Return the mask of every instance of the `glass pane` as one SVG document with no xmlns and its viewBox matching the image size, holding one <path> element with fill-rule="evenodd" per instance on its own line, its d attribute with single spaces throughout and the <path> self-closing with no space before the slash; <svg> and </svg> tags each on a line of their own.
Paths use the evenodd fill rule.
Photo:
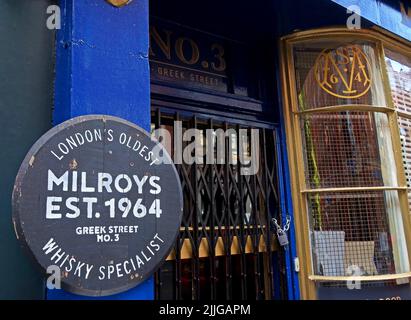
<svg viewBox="0 0 411 320">
<path fill-rule="evenodd" d="M 400 273 L 409 271 L 408 257 L 405 242 L 397 191 L 368 191 L 362 192 L 316 193 L 308 195 L 308 208 L 311 226 L 311 235 L 313 255 L 314 274 L 327 276 L 368 275 L 378 275 Z"/>
<path fill-rule="evenodd" d="M 399 116 L 398 121 L 400 133 L 403 163 L 408 188 L 411 188 L 411 109 L 411 59 L 386 49 L 386 62 L 394 105 L 397 111 L 405 115 L 403 116 Z M 410 213 L 411 211 L 411 191 L 408 193 Z"/>
<path fill-rule="evenodd" d="M 398 111 L 409 114 L 411 117 L 411 59 L 389 50 L 386 50 L 386 62 L 390 83 L 393 100 L 395 106 Z"/>
<path fill-rule="evenodd" d="M 392 186 L 397 186 L 396 171 L 389 125 L 387 116 L 382 113 L 344 111 L 332 113 L 308 114 L 301 116 L 301 126 L 305 159 L 305 173 L 307 187 L 312 189 L 321 188 Z"/>
<path fill-rule="evenodd" d="M 325 40 L 299 44 L 294 47 L 294 58 L 298 105 L 300 111 L 330 106 L 353 104 L 363 104 L 377 106 L 385 106 L 386 102 L 375 48 L 372 44 L 364 42 L 337 43 L 334 41 Z"/>
</svg>

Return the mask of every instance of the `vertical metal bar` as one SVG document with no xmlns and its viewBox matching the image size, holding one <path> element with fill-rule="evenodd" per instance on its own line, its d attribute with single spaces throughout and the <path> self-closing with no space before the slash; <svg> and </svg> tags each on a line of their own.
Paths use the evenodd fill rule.
<svg viewBox="0 0 411 320">
<path fill-rule="evenodd" d="M 239 225 L 239 236 L 238 242 L 240 246 L 240 261 L 241 283 L 241 296 L 242 300 L 247 300 L 247 282 L 246 257 L 245 253 L 246 245 L 246 239 L 244 235 L 244 219 L 245 215 L 244 208 L 244 194 L 241 171 L 242 164 L 240 160 L 240 144 L 243 143 L 240 136 L 240 127 L 241 126 L 237 125 L 237 148 L 238 152 L 237 167 L 237 182 L 239 190 L 239 199 L 238 197 L 239 205 L 239 210 L 237 218 L 237 222 Z"/>
<path fill-rule="evenodd" d="M 257 186 L 256 175 L 252 175 L 251 179 L 251 183 L 252 193 L 251 191 L 253 207 L 252 205 L 253 227 L 252 233 L 253 237 L 252 242 L 253 240 L 253 246 L 254 250 L 253 255 L 254 272 L 255 292 L 256 300 L 258 300 L 260 295 L 260 283 L 259 278 L 260 274 L 259 251 L 259 232 L 258 230 L 259 226 L 257 220 L 258 212 L 258 208 L 257 201 L 258 203 Z"/>
<path fill-rule="evenodd" d="M 209 163 L 209 178 L 210 202 L 210 218 L 210 246 L 209 250 L 210 260 L 210 277 L 211 281 L 210 286 L 210 296 L 211 300 L 215 300 L 217 298 L 216 283 L 217 279 L 216 274 L 216 259 L 215 254 L 216 236 L 218 233 L 215 229 L 216 210 L 215 203 L 215 182 L 214 184 L 215 176 L 215 163 Z M 206 140 L 207 144 L 207 152 L 212 152 L 214 155 L 215 146 L 211 141 Z M 212 119 L 209 119 L 209 129 L 214 130 L 213 126 L 214 126 Z M 208 144 L 211 142 L 212 150 Z"/>
<path fill-rule="evenodd" d="M 181 301 L 182 297 L 182 290 L 181 269 L 181 254 L 182 236 L 181 231 L 177 237 L 175 251 L 176 251 L 175 270 L 175 287 L 176 299 Z M 180 121 L 180 116 L 178 112 L 176 112 L 175 115 L 175 121 Z M 181 142 L 177 142 L 173 140 L 173 149 L 176 150 L 175 148 L 175 144 L 178 143 L 182 143 L 182 140 Z M 180 171 L 182 170 L 181 166 L 183 165 L 181 164 L 178 165 Z M 180 173 L 180 179 L 183 179 L 181 172 Z M 183 196 L 186 197 L 186 195 Z"/>
<path fill-rule="evenodd" d="M 272 275 L 273 291 L 272 295 L 273 299 L 282 299 L 284 295 L 282 293 L 282 280 L 283 278 L 281 270 L 282 264 L 282 252 L 280 252 L 281 249 L 275 253 L 271 255 L 272 267 Z M 278 215 L 280 215 L 279 211 L 281 210 L 280 205 L 281 198 L 280 193 L 280 188 L 278 182 L 277 178 L 280 173 L 280 169 L 276 160 L 279 151 L 277 147 L 276 141 L 273 135 L 272 148 L 274 149 L 273 166 L 273 171 L 270 176 L 271 182 L 275 184 L 277 195 L 275 206 L 275 211 L 273 207 L 271 211 L 273 217 L 274 210 Z M 272 175 L 275 173 L 276 175 L 275 177 L 277 180 L 272 182 L 273 178 Z M 267 162 L 268 160 L 266 150 L 265 153 L 265 158 Z M 270 220 L 268 223 L 268 228 L 270 228 Z"/>
<path fill-rule="evenodd" d="M 195 198 L 194 203 L 195 207 L 193 221 L 193 233 L 192 237 L 194 241 L 192 248 L 193 252 L 192 254 L 193 270 L 193 281 L 192 292 L 194 300 L 198 300 L 200 297 L 199 264 L 200 266 L 199 255 L 199 246 L 201 239 L 199 239 L 198 232 L 199 225 L 200 205 L 198 201 L 198 197 L 200 193 L 199 183 L 197 158 L 196 157 L 197 153 L 196 149 L 198 144 L 197 136 L 194 137 L 196 143 L 195 150 L 195 161 L 192 165 L 192 169 L 193 173 L 192 179 L 194 179 L 193 184 Z M 193 123 L 193 128 L 197 130 L 197 117 L 194 115 L 192 119 Z"/>
<path fill-rule="evenodd" d="M 262 258 L 262 254 L 260 254 L 259 249 L 260 239 L 263 234 L 262 229 L 261 219 L 261 215 L 263 214 L 261 206 L 257 205 L 256 208 L 256 242 L 257 264 L 258 290 L 258 294 L 257 299 L 264 299 L 265 290 L 264 281 L 264 274 L 260 273 L 264 265 L 264 259 Z M 263 175 L 263 170 L 259 170 L 259 171 L 255 176 L 255 187 L 257 192 L 257 184 L 259 187 L 259 193 L 256 192 L 256 203 L 259 203 L 264 200 L 264 190 L 262 190 L 262 187 L 259 182 L 263 179 L 264 173 Z M 259 181 L 258 179 L 258 175 L 261 175 Z M 254 128 L 249 127 L 253 130 Z"/>
<path fill-rule="evenodd" d="M 271 190 L 271 185 L 269 184 L 270 174 L 270 169 L 268 165 L 267 150 L 266 129 L 260 129 L 263 133 L 263 144 L 258 147 L 263 148 L 264 166 L 263 171 L 265 174 L 264 178 L 266 191 L 266 210 L 265 214 L 266 220 L 266 226 L 265 224 L 266 230 L 266 247 L 267 252 L 265 253 L 268 257 L 268 280 L 270 284 L 269 294 L 272 299 L 274 289 L 273 277 L 272 262 L 271 239 L 270 221 L 272 215 L 269 213 L 274 211 L 271 208 L 270 197 L 270 193 L 276 193 L 276 190 Z M 274 155 L 276 151 L 274 147 Z M 275 146 L 273 142 L 272 147 Z"/>
<path fill-rule="evenodd" d="M 226 150 L 225 160 L 224 185 L 224 189 L 226 201 L 225 212 L 225 231 L 225 241 L 224 245 L 225 249 L 225 264 L 226 274 L 225 272 L 226 280 L 226 299 L 231 301 L 232 297 L 232 277 L 231 254 L 231 241 L 230 218 L 231 213 L 230 206 L 230 188 L 229 169 L 231 153 L 230 147 L 231 145 L 230 136 L 226 137 L 225 152 Z M 228 125 L 225 121 L 224 126 L 225 133 L 228 131 Z"/>
</svg>

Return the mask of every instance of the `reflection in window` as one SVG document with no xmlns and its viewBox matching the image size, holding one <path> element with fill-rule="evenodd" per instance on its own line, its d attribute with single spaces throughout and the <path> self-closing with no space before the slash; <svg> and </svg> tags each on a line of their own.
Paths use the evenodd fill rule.
<svg viewBox="0 0 411 320">
<path fill-rule="evenodd" d="M 411 59 L 389 50 L 386 50 L 386 62 L 393 102 L 396 110 L 399 112 L 398 121 L 400 132 L 403 164 L 406 177 L 407 187 L 411 189 Z M 408 196 L 411 210 L 411 192 L 409 192 Z"/>
</svg>

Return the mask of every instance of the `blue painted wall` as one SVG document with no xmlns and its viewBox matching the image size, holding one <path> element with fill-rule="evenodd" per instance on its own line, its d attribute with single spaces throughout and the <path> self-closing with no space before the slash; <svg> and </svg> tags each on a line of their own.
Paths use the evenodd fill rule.
<svg viewBox="0 0 411 320">
<path fill-rule="evenodd" d="M 133 122 L 146 129 L 150 127 L 150 86 L 148 56 L 149 39 L 148 34 L 148 2 L 144 0 L 134 1 L 123 8 L 116 8 L 101 0 L 60 0 L 64 15 L 63 28 L 58 34 L 57 45 L 57 57 L 55 107 L 53 119 L 55 124 L 76 116 L 95 113 L 115 115 Z"/>
<path fill-rule="evenodd" d="M 53 118 L 54 125 L 73 117 L 89 114 L 105 114 L 117 116 L 128 120 L 147 130 L 150 130 L 150 86 L 148 52 L 149 43 L 148 22 L 148 1 L 144 0 L 133 1 L 130 5 L 120 8 L 116 8 L 101 0 L 60 0 L 63 17 L 63 25 L 57 37 L 55 97 L 55 107 Z M 141 285 L 125 293 L 103 298 L 106 299 L 154 299 L 154 286 L 152 278 Z M 56 290 L 52 290 L 48 292 L 48 299 L 85 299 L 83 297 Z"/>
</svg>

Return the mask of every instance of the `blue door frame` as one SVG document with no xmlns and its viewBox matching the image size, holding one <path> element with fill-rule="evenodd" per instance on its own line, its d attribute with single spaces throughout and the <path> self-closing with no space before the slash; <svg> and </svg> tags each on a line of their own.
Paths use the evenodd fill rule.
<svg viewBox="0 0 411 320">
<path fill-rule="evenodd" d="M 297 257 L 295 236 L 294 219 L 294 215 L 291 196 L 290 178 L 288 166 L 288 161 L 285 135 L 283 134 L 284 130 L 284 124 L 282 120 L 281 126 L 276 128 L 275 132 L 276 136 L 277 163 L 279 182 L 279 194 L 280 200 L 282 221 L 286 221 L 287 216 L 289 216 L 291 220 L 289 232 L 289 238 L 290 242 L 288 247 L 285 249 L 285 260 L 287 284 L 288 300 L 300 300 L 300 295 L 298 277 L 295 266 L 295 258 Z"/>
</svg>

